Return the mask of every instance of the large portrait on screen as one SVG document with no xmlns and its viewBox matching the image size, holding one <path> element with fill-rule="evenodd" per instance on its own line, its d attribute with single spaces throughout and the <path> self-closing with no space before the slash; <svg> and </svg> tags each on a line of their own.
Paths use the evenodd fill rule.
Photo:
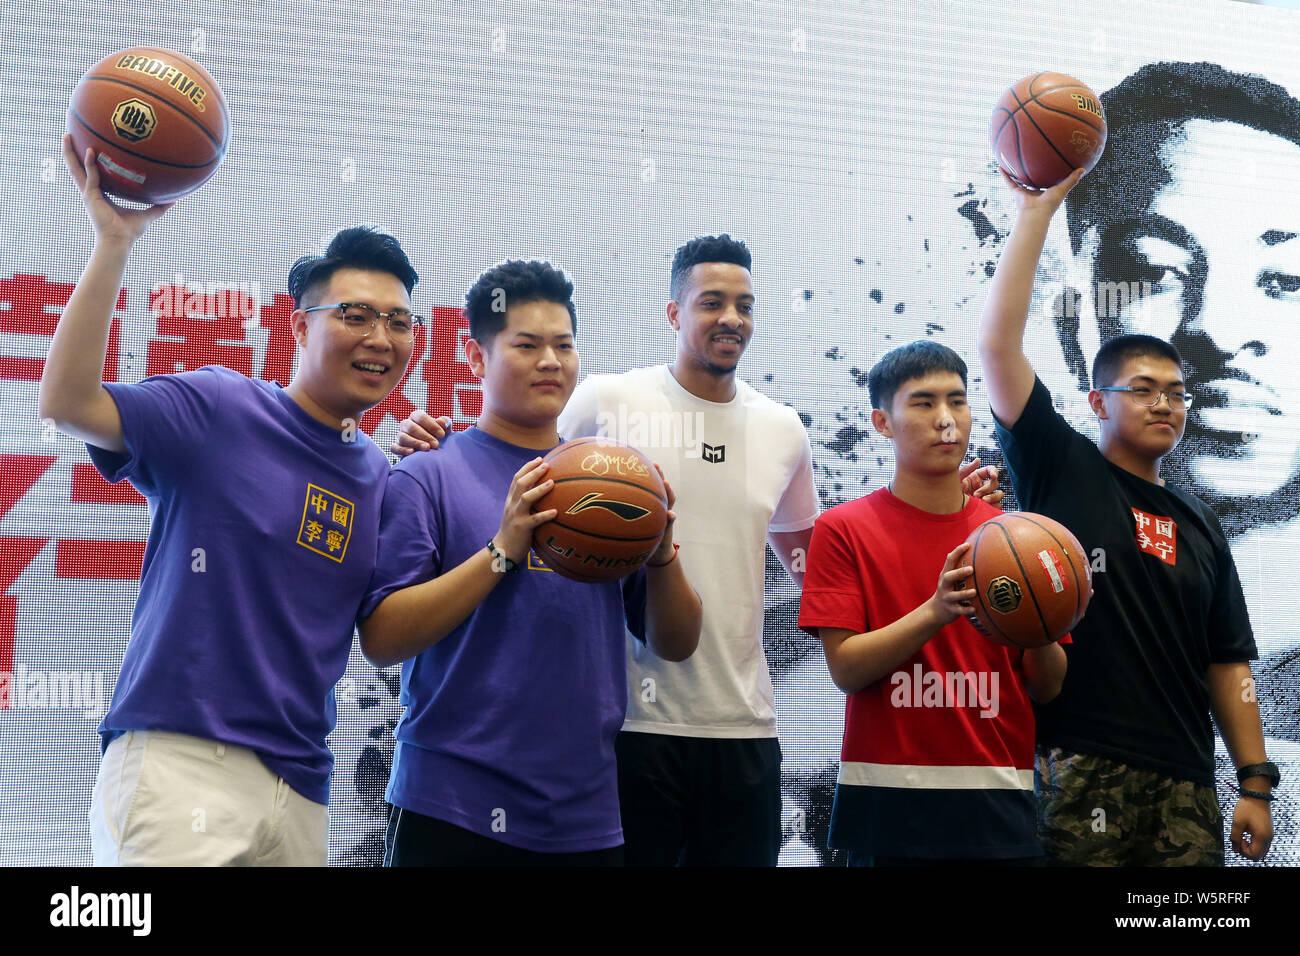
<svg viewBox="0 0 1300 956">
<path fill-rule="evenodd" d="M 1096 168 L 1070 193 L 1064 215 L 1068 248 L 1045 254 L 1035 306 L 1051 316 L 1063 368 L 1049 369 L 1040 353 L 1032 360 L 1068 406 L 1089 389 L 1090 360 L 1103 342 L 1126 331 L 1153 334 L 1176 344 L 1185 359 L 1188 388 L 1194 395 L 1183 442 L 1163 466 L 1165 479 L 1182 484 L 1213 507 L 1229 536 L 1247 595 L 1261 659 L 1253 665 L 1270 756 L 1283 767 L 1300 764 L 1300 641 L 1292 618 L 1288 568 L 1300 541 L 1300 193 L 1293 184 L 1300 171 L 1300 102 L 1281 86 L 1258 75 L 1231 71 L 1212 63 L 1158 62 L 1137 69 L 1102 95 L 1109 126 L 1108 146 Z M 836 766 L 805 765 L 787 767 L 787 799 L 801 811 L 787 831 L 788 862 L 835 862 L 825 843 Z M 793 604 L 769 611 L 767 646 L 778 685 L 802 687 L 786 699 L 812 700 L 825 669 L 819 646 L 793 631 Z M 1295 800 L 1284 783 L 1275 810 L 1276 843 L 1270 862 L 1294 862 Z M 979 216 L 980 243 L 996 250 L 1006 233 L 983 216 L 984 203 L 961 195 L 963 217 Z M 1221 743 L 1217 776 L 1222 782 L 1235 779 Z M 1236 794 L 1221 785 L 1221 799 L 1229 821 Z M 997 450 L 972 434 L 972 447 L 989 459 Z M 831 705 L 816 718 L 834 726 Z"/>
<path fill-rule="evenodd" d="M 1296 634 L 1285 570 L 1300 538 L 1300 219 L 1300 193 L 1294 185 L 1300 166 L 1300 102 L 1281 86 L 1258 75 L 1231 71 L 1212 63 L 1161 62 L 1144 66 L 1102 95 L 1111 134 L 1102 162 L 1068 196 L 1066 211 L 1070 250 L 1084 285 L 1056 308 L 1063 355 L 1082 388 L 1087 386 L 1087 365 L 1099 344 L 1125 331 L 1153 334 L 1176 344 L 1185 359 L 1187 385 L 1194 397 L 1183 440 L 1162 473 L 1211 504 L 1230 538 L 1248 599 L 1261 659 L 1254 667 L 1270 753 L 1282 765 L 1300 736 Z M 1274 821 L 1280 834 L 1288 831 L 1285 820 Z M 1293 799 L 1278 808 L 1289 814 Z M 1226 763 L 1218 776 L 1232 775 Z"/>
</svg>

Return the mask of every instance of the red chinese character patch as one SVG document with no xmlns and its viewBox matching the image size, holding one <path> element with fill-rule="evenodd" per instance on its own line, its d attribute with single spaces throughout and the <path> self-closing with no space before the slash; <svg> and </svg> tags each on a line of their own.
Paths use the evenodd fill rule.
<svg viewBox="0 0 1300 956">
<path fill-rule="evenodd" d="M 1157 557 L 1171 566 L 1176 564 L 1176 524 L 1172 518 L 1151 515 L 1136 508 L 1132 508 L 1136 526 L 1136 540 L 1141 550 Z"/>
</svg>

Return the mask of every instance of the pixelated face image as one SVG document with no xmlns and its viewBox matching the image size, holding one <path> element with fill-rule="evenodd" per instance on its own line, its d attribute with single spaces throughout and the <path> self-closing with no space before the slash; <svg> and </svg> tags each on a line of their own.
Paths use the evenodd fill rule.
<svg viewBox="0 0 1300 956">
<path fill-rule="evenodd" d="M 1300 315 L 1300 199 L 1293 191 L 1294 171 L 1300 167 L 1300 145 L 1231 121 L 1187 120 L 1159 153 L 1165 174 L 1148 207 L 1102 227 L 1095 248 L 1095 279 L 1100 282 L 1137 284 L 1138 291 L 1108 314 L 1098 308 L 1098 330 L 1102 341 L 1125 332 L 1144 332 L 1172 342 L 1187 362 L 1187 386 L 1193 397 L 1177 478 L 1211 502 L 1231 526 L 1235 512 L 1290 518 L 1300 511 L 1295 481 L 1300 467 L 1300 366 L 1289 347 Z"/>
<path fill-rule="evenodd" d="M 579 361 L 571 317 L 566 306 L 549 300 L 509 305 L 506 315 L 506 323 L 487 348 L 472 340 L 467 345 L 467 357 L 475 375 L 483 380 L 484 411 L 497 415 L 517 426 L 528 428 L 543 427 L 557 419 L 574 390 L 579 372 Z"/>
<path fill-rule="evenodd" d="M 689 272 L 680 301 L 670 303 L 668 309 L 669 321 L 678 334 L 678 354 L 695 367 L 715 375 L 727 374 L 734 371 L 753 334 L 754 292 L 750 271 L 733 263 L 697 263 Z"/>
</svg>

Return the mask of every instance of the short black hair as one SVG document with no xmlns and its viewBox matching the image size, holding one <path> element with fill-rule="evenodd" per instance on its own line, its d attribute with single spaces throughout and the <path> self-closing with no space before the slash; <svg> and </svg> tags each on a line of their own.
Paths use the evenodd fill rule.
<svg viewBox="0 0 1300 956">
<path fill-rule="evenodd" d="M 951 372 L 960 376 L 964 389 L 967 384 L 967 365 L 955 351 L 933 340 L 917 340 L 889 351 L 870 370 L 868 378 L 868 388 L 872 408 L 888 410 L 898 389 L 909 380 L 926 376 L 934 372 Z"/>
<path fill-rule="evenodd" d="M 1142 334 L 1123 334 L 1111 339 L 1102 345 L 1095 356 L 1092 368 L 1093 389 L 1113 385 L 1124 363 L 1132 357 L 1153 357 L 1171 360 L 1182 370 L 1182 357 L 1177 348 L 1169 342 L 1153 336 Z"/>
<path fill-rule="evenodd" d="M 471 336 L 483 346 L 490 347 L 495 338 L 506 325 L 506 314 L 510 306 L 540 301 L 552 302 L 565 306 L 569 313 L 573 330 L 576 335 L 576 310 L 572 300 L 574 285 L 563 270 L 546 261 L 535 260 L 505 260 L 482 272 L 465 295 L 464 313 L 469 323 Z"/>
<path fill-rule="evenodd" d="M 391 235 L 369 226 L 356 226 L 342 229 L 330 241 L 323 255 L 306 255 L 299 258 L 291 268 L 288 278 L 288 290 L 294 301 L 295 308 L 302 308 L 305 302 L 317 295 L 336 271 L 347 268 L 389 273 L 399 279 L 409 295 L 420 278 L 397 239 Z"/>
<path fill-rule="evenodd" d="M 724 233 L 719 235 L 698 236 L 677 248 L 672 264 L 670 282 L 670 294 L 673 301 L 679 301 L 683 293 L 687 275 L 696 264 L 718 262 L 736 264 L 751 272 L 752 255 L 745 242 Z"/>
<path fill-rule="evenodd" d="M 1101 96 L 1108 127 L 1108 143 L 1096 167 L 1071 191 L 1066 200 L 1068 229 L 1073 252 L 1078 253 L 1087 227 L 1149 208 L 1157 192 L 1172 179 L 1160 153 L 1166 143 L 1183 134 L 1187 121 L 1199 119 L 1235 123 L 1300 144 L 1300 101 L 1280 86 L 1257 75 L 1234 72 L 1210 62 L 1161 62 L 1145 65 Z"/>
</svg>

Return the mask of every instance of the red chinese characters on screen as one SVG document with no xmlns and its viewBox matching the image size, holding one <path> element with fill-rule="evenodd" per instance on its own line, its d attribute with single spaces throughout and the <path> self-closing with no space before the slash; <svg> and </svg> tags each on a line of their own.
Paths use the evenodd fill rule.
<svg viewBox="0 0 1300 956">
<path fill-rule="evenodd" d="M 0 279 L 0 333 L 42 337 L 42 341 L 31 350 L 44 355 L 61 314 L 74 289 L 73 283 L 53 282 L 40 275 L 15 274 L 11 277 Z M 32 356 L 2 354 L 0 358 L 0 378 L 14 381 L 39 382 L 44 368 L 44 359 Z M 113 382 L 118 380 L 118 360 L 120 348 L 120 317 L 115 314 L 111 319 L 103 380 Z M 127 289 L 120 289 L 114 308 L 117 313 L 126 307 Z"/>
<path fill-rule="evenodd" d="M 463 347 L 468 334 L 468 322 L 458 308 L 438 307 L 433 309 L 427 328 L 417 328 L 407 372 L 400 383 L 382 402 L 363 414 L 359 428 L 371 435 L 389 414 L 399 423 L 413 413 L 418 406 L 407 396 L 409 380 L 417 368 L 425 386 L 426 394 L 425 410 L 436 417 L 445 415 L 454 418 L 457 431 L 466 428 L 482 411 L 481 385 L 464 360 Z M 258 323 L 268 336 L 261 378 L 287 385 L 292 379 L 295 342 L 292 331 L 293 300 L 288 294 L 276 294 L 271 303 L 262 306 Z"/>
<path fill-rule="evenodd" d="M 289 385 L 292 379 L 295 344 L 292 327 L 293 299 L 289 294 L 278 293 L 273 296 L 272 302 L 261 306 L 258 325 L 267 332 L 267 343 L 261 376 L 264 381 L 277 382 L 283 386 Z"/>
<path fill-rule="evenodd" d="M 148 376 L 189 371 L 208 365 L 222 365 L 252 378 L 253 347 L 246 340 L 247 327 L 258 317 L 260 304 L 250 292 L 238 288 L 202 289 L 194 285 L 158 284 L 150 293 L 149 307 L 156 319 L 158 337 L 148 343 L 145 372 Z"/>
<path fill-rule="evenodd" d="M 146 542 L 137 540 L 97 540 L 81 538 L 60 538 L 54 541 L 55 576 L 60 579 L 119 580 L 139 580 Z M 13 673 L 18 599 L 7 592 L 51 540 L 47 536 L 1 536 L 0 541 L 0 675 Z M 54 456 L 20 455 L 0 455 L 0 520 L 44 477 L 57 460 Z M 110 486 L 90 464 L 78 463 L 73 466 L 71 503 L 146 505 L 145 500 L 126 482 Z M 0 709 L 6 709 L 8 701 L 0 697 Z"/>
<path fill-rule="evenodd" d="M 468 322 L 460 309 L 441 307 L 433 309 L 430 321 L 428 356 L 421 370 L 428 389 L 427 412 L 436 417 L 447 415 L 454 420 L 454 428 L 458 431 L 468 427 L 481 414 L 483 400 L 481 382 L 474 375 L 464 358 L 464 342 L 469 336 Z"/>
</svg>

